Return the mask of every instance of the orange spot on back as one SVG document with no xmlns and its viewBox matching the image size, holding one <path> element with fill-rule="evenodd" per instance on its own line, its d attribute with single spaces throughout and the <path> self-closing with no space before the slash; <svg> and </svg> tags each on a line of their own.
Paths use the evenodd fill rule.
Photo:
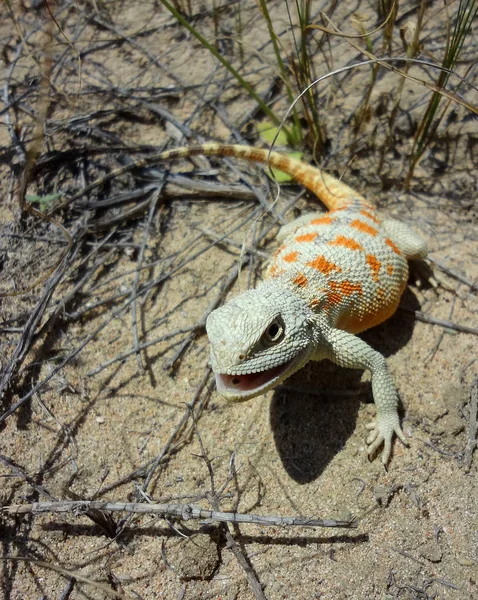
<svg viewBox="0 0 478 600">
<path fill-rule="evenodd" d="M 401 252 L 395 244 L 388 238 L 384 240 L 386 241 L 385 242 L 396 254 L 401 255 Z"/>
<path fill-rule="evenodd" d="M 343 300 L 343 299 L 342 295 L 336 292 L 330 292 L 328 293 L 327 294 L 327 303 L 324 307 L 325 311 L 326 310 L 332 306 L 336 306 L 341 304 Z"/>
<path fill-rule="evenodd" d="M 266 272 L 266 276 L 270 278 L 275 278 L 282 274 L 285 270 L 281 268 L 276 264 L 274 263 L 269 266 Z"/>
<path fill-rule="evenodd" d="M 296 237 L 295 240 L 300 243 L 303 242 L 311 242 L 313 241 L 317 238 L 318 234 L 317 232 L 313 233 L 310 233 L 302 235 Z"/>
<path fill-rule="evenodd" d="M 277 277 L 278 273 L 278 266 L 275 264 L 268 269 L 268 275 L 272 278 Z"/>
<path fill-rule="evenodd" d="M 298 252 L 296 251 L 294 251 L 288 254 L 283 257 L 283 260 L 288 263 L 292 263 L 297 261 Z"/>
<path fill-rule="evenodd" d="M 307 286 L 308 281 L 304 274 L 300 273 L 294 278 L 293 283 L 298 286 L 300 287 L 304 287 Z"/>
<path fill-rule="evenodd" d="M 363 233 L 368 234 L 373 236 L 377 236 L 378 230 L 372 227 L 366 223 L 357 219 L 353 221 L 352 221 L 350 225 L 352 227 Z"/>
<path fill-rule="evenodd" d="M 320 299 L 314 298 L 309 302 L 308 306 L 313 309 L 321 304 L 321 300 Z"/>
<path fill-rule="evenodd" d="M 356 283 L 347 280 L 339 282 L 331 281 L 327 284 L 332 291 L 327 293 L 327 304 L 323 307 L 326 310 L 333 306 L 339 306 L 344 303 L 344 296 L 349 297 L 355 292 L 362 296 L 362 287 L 360 283 Z"/>
<path fill-rule="evenodd" d="M 347 238 L 347 237 L 340 235 L 334 240 L 327 243 L 330 245 L 342 246 L 352 250 L 363 250 L 363 246 L 351 238 Z"/>
<path fill-rule="evenodd" d="M 335 292 L 340 291 L 340 293 L 346 296 L 351 296 L 355 292 L 362 296 L 362 287 L 360 283 L 355 283 L 345 280 L 341 282 L 330 281 L 328 284 L 331 289 Z"/>
<path fill-rule="evenodd" d="M 328 261 L 323 255 L 319 255 L 312 261 L 305 264 L 321 272 L 326 275 L 333 271 L 341 272 L 342 268 L 333 263 Z"/>
<path fill-rule="evenodd" d="M 366 209 L 362 209 L 360 212 L 360 214 L 368 218 L 374 222 L 374 223 L 378 224 L 380 223 L 379 219 L 376 218 L 375 215 Z"/>
<path fill-rule="evenodd" d="M 374 255 L 368 254 L 366 257 L 367 264 L 368 264 L 372 271 L 372 275 L 373 279 L 377 282 L 379 281 L 379 273 L 381 266 L 381 264 L 379 260 Z"/>
<path fill-rule="evenodd" d="M 326 216 L 318 218 L 312 219 L 310 223 L 312 225 L 329 225 L 333 223 L 334 218 L 328 215 L 326 215 Z"/>
<path fill-rule="evenodd" d="M 387 272 L 390 277 L 392 275 L 394 270 L 393 266 L 389 264 L 387 267 Z"/>
</svg>

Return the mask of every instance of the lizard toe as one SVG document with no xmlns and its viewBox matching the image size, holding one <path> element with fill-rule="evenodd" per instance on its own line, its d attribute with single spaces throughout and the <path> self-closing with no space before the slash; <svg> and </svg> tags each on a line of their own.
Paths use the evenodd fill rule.
<svg viewBox="0 0 478 600">
<path fill-rule="evenodd" d="M 368 452 L 369 457 L 373 456 L 384 441 L 384 438 L 377 429 L 367 438 Z"/>
<path fill-rule="evenodd" d="M 396 427 L 394 431 L 402 443 L 407 447 L 411 446 L 410 445 L 403 431 L 399 425 L 398 427 Z"/>
<path fill-rule="evenodd" d="M 392 438 L 391 436 L 384 439 L 384 448 L 382 454 L 381 460 L 383 465 L 386 466 L 388 463 L 390 458 L 392 445 L 391 442 L 392 442 Z"/>
<path fill-rule="evenodd" d="M 370 446 L 376 441 L 378 437 L 380 437 L 380 432 L 378 428 L 376 428 L 375 424 L 370 424 L 374 426 L 372 427 L 367 427 L 371 430 L 366 440 L 367 445 Z M 381 437 L 382 441 L 384 437 Z"/>
</svg>

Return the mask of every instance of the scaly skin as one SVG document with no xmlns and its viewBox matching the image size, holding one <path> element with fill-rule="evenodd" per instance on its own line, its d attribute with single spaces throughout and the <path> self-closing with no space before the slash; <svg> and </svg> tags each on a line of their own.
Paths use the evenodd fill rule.
<svg viewBox="0 0 478 600">
<path fill-rule="evenodd" d="M 162 159 L 187 157 L 195 155 L 231 156 L 254 162 L 267 163 L 289 174 L 315 194 L 330 209 L 328 213 L 307 215 L 285 226 L 281 236 L 285 239 L 268 266 L 265 281 L 256 288 L 239 295 L 209 315 L 206 327 L 211 346 L 211 358 L 219 392 L 230 400 L 248 400 L 273 388 L 311 360 L 329 359 L 339 365 L 350 368 L 368 369 L 371 373 L 373 395 L 377 410 L 376 419 L 370 426 L 369 454 L 373 454 L 383 442 L 382 462 L 387 464 L 394 433 L 407 445 L 397 414 L 398 395 L 383 356 L 354 335 L 384 321 L 395 312 L 408 280 L 408 259 L 424 258 L 427 252 L 425 243 L 405 225 L 393 220 L 381 220 L 362 196 L 330 175 L 299 161 L 265 150 L 233 145 L 206 144 L 198 147 L 177 149 L 161 154 Z"/>
</svg>

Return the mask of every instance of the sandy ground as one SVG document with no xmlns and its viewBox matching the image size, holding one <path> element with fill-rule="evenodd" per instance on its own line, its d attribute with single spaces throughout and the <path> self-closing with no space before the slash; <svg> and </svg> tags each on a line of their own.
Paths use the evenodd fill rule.
<svg viewBox="0 0 478 600">
<path fill-rule="evenodd" d="M 478 130 L 467 109 L 454 105 L 442 124 L 437 140 L 418 167 L 409 193 L 402 188 L 417 120 L 429 97 L 423 89 L 407 82 L 392 139 L 387 136 L 387 116 L 393 106 L 400 79 L 391 73 L 378 79 L 371 97 L 370 118 L 354 136 L 352 115 L 370 83 L 370 68 L 353 71 L 321 88 L 318 100 L 331 151 L 327 166 L 379 206 L 380 211 L 409 223 L 428 240 L 437 285 L 412 277 L 398 312 L 388 321 L 362 337 L 385 355 L 402 400 L 403 425 L 411 448 L 396 443 L 388 472 L 365 454 L 366 425 L 375 414 L 368 375 L 324 363 L 311 363 L 274 391 L 246 403 L 229 404 L 217 394 L 208 365 L 208 340 L 200 329 L 171 370 L 171 361 L 219 292 L 225 277 L 239 263 L 242 243 L 250 245 L 275 219 L 259 212 L 255 200 L 177 198 L 161 204 L 151 220 L 139 284 L 159 282 L 136 303 L 139 343 L 165 337 L 142 352 L 106 366 L 106 362 L 134 347 L 131 307 L 118 311 L 133 285 L 147 217 L 119 228 L 112 240 L 125 242 L 94 256 L 103 258 L 84 291 L 68 305 L 49 333 L 36 338 L 2 404 L 2 413 L 54 371 L 58 365 L 107 320 L 108 324 L 26 404 L 6 420 L 1 429 L 0 504 L 24 504 L 51 499 L 123 502 L 173 502 L 242 513 L 358 520 L 356 530 L 246 525 L 231 527 L 232 535 L 268 599 L 423 598 L 478 599 L 478 459 L 467 473 L 463 463 L 470 419 L 470 389 L 478 370 L 476 336 L 416 320 L 414 312 L 472 327 L 478 323 L 476 293 L 468 283 L 478 281 L 476 211 Z M 82 57 L 82 94 L 78 94 L 77 56 L 70 50 L 50 111 L 44 152 L 82 144 L 104 146 L 107 133 L 113 144 L 189 144 L 175 124 L 143 103 L 165 110 L 203 139 L 230 140 L 235 126 L 254 144 L 254 103 L 218 68 L 216 61 L 155 2 L 99 6 L 103 26 L 66 3 L 57 16 Z M 4 600 L 107 598 L 177 599 L 204 598 L 246 600 L 255 596 L 221 526 L 213 521 L 185 521 L 116 513 L 111 516 L 58 514 L 1 516 L 0 537 L 4 556 L 28 557 L 41 562 L 5 560 L 0 564 L 0 591 Z M 272 48 L 254 2 L 243 9 L 243 44 L 248 62 L 242 67 L 261 95 L 271 87 L 276 71 Z M 213 159 L 180 164 L 181 173 L 199 172 L 225 183 L 251 181 L 271 200 L 276 192 L 261 167 L 241 166 L 242 172 Z M 0 325 L 1 365 L 4 370 L 20 338 L 8 320 L 36 305 L 44 284 L 22 297 L 4 298 Z M 32 194 L 68 188 L 71 194 L 98 175 L 100 157 L 72 169 L 64 168 L 32 182 Z M 318 76 L 359 57 L 345 40 L 334 38 L 317 58 Z M 239 61 L 234 4 L 218 12 L 219 35 L 228 58 Z M 445 16 L 438 3 L 428 8 L 423 45 L 439 57 L 444 38 L 436 33 Z M 265 259 L 252 253 L 228 296 L 248 288 L 260 279 Z M 50 309 L 65 296 L 82 274 L 81 263 L 92 248 L 84 245 L 67 276 L 50 301 Z M 30 250 L 24 256 L 23 279 L 15 272 L 20 287 L 55 258 Z M 400 55 L 398 27 L 407 33 L 417 18 L 413 6 L 400 6 L 395 54 Z M 0 217 L 5 231 L 17 213 L 14 198 L 6 192 Z M 193 23 L 207 36 L 213 37 L 213 20 L 202 4 Z M 317 200 L 304 195 L 284 219 L 317 209 Z M 368 3 L 335 16 L 349 30 L 351 12 L 374 15 Z M 276 209 L 280 213 L 299 190 L 284 185 Z M 287 24 L 283 3 L 275 2 L 274 21 L 278 31 Z M 18 171 L 2 166 L 2 189 L 9 191 Z M 3 27 L 2 39 L 11 41 L 6 51 L 11 61 L 19 40 Z M 13 147 L 4 115 L 0 143 L 3 152 Z M 82 118 L 89 129 L 72 134 L 65 122 Z M 260 247 L 269 254 L 277 247 L 274 228 Z M 227 244 L 213 245 L 204 228 L 229 237 Z M 21 23 L 25 30 L 39 21 L 36 12 L 25 11 Z M 39 234 L 62 239 L 53 225 L 37 224 Z M 272 103 L 281 116 L 288 105 L 282 92 Z M 159 460 L 145 491 L 145 475 L 155 458 Z M 116 193 L 140 184 L 127 177 Z M 17 68 L 35 69 L 28 53 Z M 291 37 L 285 34 L 281 43 L 291 51 Z M 89 237 L 98 244 L 108 231 Z M 61 92 L 77 99 L 62 103 Z M 452 276 L 436 266 L 437 262 L 450 268 Z M 376 167 L 386 146 L 381 173 Z M 2 283 L 11 285 L 4 267 Z M 117 302 L 100 303 L 118 294 Z M 76 217 L 62 216 L 70 226 Z M 53 50 L 59 57 L 67 45 Z M 2 247 L 14 242 L 2 237 Z"/>
</svg>

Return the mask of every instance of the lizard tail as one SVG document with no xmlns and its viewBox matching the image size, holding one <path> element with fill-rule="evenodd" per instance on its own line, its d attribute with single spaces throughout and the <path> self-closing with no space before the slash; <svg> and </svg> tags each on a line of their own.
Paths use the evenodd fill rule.
<svg viewBox="0 0 478 600">
<path fill-rule="evenodd" d="M 367 204 L 366 200 L 357 192 L 331 175 L 315 167 L 296 159 L 264 149 L 258 149 L 243 145 L 209 143 L 190 147 L 182 147 L 161 153 L 157 158 L 161 160 L 183 158 L 200 155 L 205 156 L 215 156 L 239 158 L 249 161 L 267 164 L 291 176 L 299 183 L 314 193 L 329 210 L 336 210 L 348 204 L 353 200 Z"/>
</svg>

